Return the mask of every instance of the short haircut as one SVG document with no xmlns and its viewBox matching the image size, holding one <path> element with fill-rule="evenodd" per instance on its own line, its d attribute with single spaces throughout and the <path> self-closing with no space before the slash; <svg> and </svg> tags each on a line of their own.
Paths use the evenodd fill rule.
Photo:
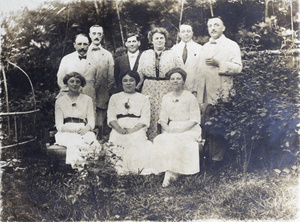
<svg viewBox="0 0 300 222">
<path fill-rule="evenodd" d="M 180 31 L 180 27 L 184 25 L 192 27 L 191 28 L 193 32 L 193 28 L 192 23 L 187 21 L 187 22 L 182 23 L 179 28 L 179 32 Z"/>
<path fill-rule="evenodd" d="M 127 75 L 128 75 L 133 78 L 135 79 L 137 85 L 140 81 L 140 77 L 139 75 L 136 71 L 130 70 L 129 70 L 125 72 L 120 75 L 118 81 L 119 79 L 119 82 L 122 86 L 122 79 Z"/>
<path fill-rule="evenodd" d="M 89 42 L 89 39 L 87 35 L 83 33 L 80 33 L 76 35 L 74 41 L 75 43 L 77 38 L 77 37 L 82 36 L 82 37 L 86 37 L 88 40 Z"/>
<path fill-rule="evenodd" d="M 72 72 L 68 74 L 63 78 L 63 82 L 66 86 L 68 81 L 68 80 L 73 77 L 77 78 L 81 80 L 81 85 L 83 88 L 86 84 L 86 81 L 84 77 L 80 74 L 76 72 Z"/>
<path fill-rule="evenodd" d="M 104 31 L 103 27 L 97 24 L 94 25 L 89 28 L 89 32 L 91 32 L 91 28 L 97 27 L 102 28 L 103 32 L 104 32 Z"/>
<path fill-rule="evenodd" d="M 168 31 L 164 28 L 160 27 L 156 27 L 154 28 L 150 31 L 148 33 L 148 39 L 152 44 L 153 40 L 153 36 L 155 33 L 159 33 L 164 35 L 166 40 L 168 37 Z"/>
<path fill-rule="evenodd" d="M 176 73 L 179 73 L 182 77 L 185 83 L 187 75 L 187 74 L 183 69 L 179 67 L 176 67 L 172 69 L 167 72 L 166 75 L 167 79 L 169 79 L 170 81 L 171 76 Z"/>
<path fill-rule="evenodd" d="M 140 41 L 139 35 L 135 33 L 128 33 L 126 36 L 126 41 L 129 39 L 127 38 L 136 37 L 137 41 Z"/>
<path fill-rule="evenodd" d="M 225 26 L 224 22 L 221 16 L 212 16 L 210 17 L 209 17 L 207 21 L 209 21 L 211 19 L 220 19 L 222 22 L 224 26 Z"/>
</svg>

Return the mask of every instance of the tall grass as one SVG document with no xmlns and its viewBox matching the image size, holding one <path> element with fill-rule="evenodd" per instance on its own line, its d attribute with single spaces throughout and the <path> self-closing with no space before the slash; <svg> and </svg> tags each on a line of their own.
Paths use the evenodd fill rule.
<svg viewBox="0 0 300 222">
<path fill-rule="evenodd" d="M 205 219 L 238 220 L 291 220 L 296 218 L 298 193 L 298 167 L 293 172 L 269 172 L 262 170 L 250 173 L 247 182 L 243 182 L 241 173 L 231 166 L 225 166 L 215 172 L 208 169 L 205 178 L 203 173 L 190 176 L 181 176 L 167 188 L 161 188 L 163 175 L 153 175 L 145 176 L 135 175 L 119 176 L 112 174 L 108 174 L 86 170 L 81 172 L 74 171 L 62 163 L 55 173 L 45 155 L 25 157 L 21 161 L 5 167 L 2 180 L 3 186 L 3 211 L 1 216 L 3 221 L 81 221 L 114 220 L 187 221 Z"/>
</svg>

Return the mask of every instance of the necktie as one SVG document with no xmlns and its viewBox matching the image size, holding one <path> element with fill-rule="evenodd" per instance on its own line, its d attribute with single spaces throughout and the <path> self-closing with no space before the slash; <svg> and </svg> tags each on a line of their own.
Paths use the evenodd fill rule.
<svg viewBox="0 0 300 222">
<path fill-rule="evenodd" d="M 187 58 L 187 44 L 185 44 L 183 51 L 182 57 L 184 64 L 186 62 Z"/>
<path fill-rule="evenodd" d="M 101 49 L 98 47 L 94 47 L 96 48 L 92 48 L 92 51 L 97 51 Z"/>
<path fill-rule="evenodd" d="M 82 60 L 82 59 L 86 59 L 86 55 L 84 56 L 79 55 L 79 59 Z"/>
</svg>

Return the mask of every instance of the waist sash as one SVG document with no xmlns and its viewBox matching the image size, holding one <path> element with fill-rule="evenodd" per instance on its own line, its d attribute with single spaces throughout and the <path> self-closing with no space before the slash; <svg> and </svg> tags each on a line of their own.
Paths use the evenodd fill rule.
<svg viewBox="0 0 300 222">
<path fill-rule="evenodd" d="M 124 114 L 118 114 L 117 117 L 117 119 L 121 118 L 130 117 L 135 118 L 139 118 L 142 116 L 137 116 L 133 114 L 128 114 L 122 115 Z"/>
<path fill-rule="evenodd" d="M 156 81 L 165 80 L 169 80 L 167 78 L 153 77 L 149 77 L 145 76 L 144 79 L 153 80 L 158 80 Z"/>
<path fill-rule="evenodd" d="M 72 122 L 73 123 L 86 123 L 86 120 L 79 118 L 71 117 L 66 118 L 64 119 L 64 123 Z"/>
</svg>

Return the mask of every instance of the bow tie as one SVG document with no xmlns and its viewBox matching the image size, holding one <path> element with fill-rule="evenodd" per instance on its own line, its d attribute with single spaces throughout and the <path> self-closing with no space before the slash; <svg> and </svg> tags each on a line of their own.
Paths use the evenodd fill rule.
<svg viewBox="0 0 300 222">
<path fill-rule="evenodd" d="M 79 59 L 82 60 L 82 59 L 86 59 L 88 57 L 86 55 L 84 56 L 79 55 Z"/>
<path fill-rule="evenodd" d="M 211 41 L 210 44 L 217 44 L 217 42 L 215 41 Z"/>
<path fill-rule="evenodd" d="M 92 48 L 92 51 L 97 51 L 101 49 L 98 47 L 94 47 L 96 48 Z"/>
</svg>

